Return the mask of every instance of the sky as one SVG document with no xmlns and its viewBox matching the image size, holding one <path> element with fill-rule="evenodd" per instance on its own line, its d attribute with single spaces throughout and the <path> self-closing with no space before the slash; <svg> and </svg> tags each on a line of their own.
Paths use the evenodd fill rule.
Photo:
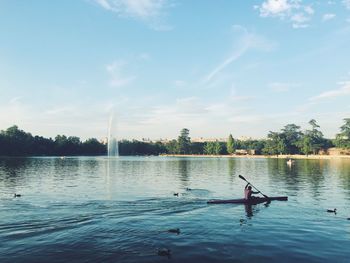
<svg viewBox="0 0 350 263">
<path fill-rule="evenodd" d="M 117 138 L 134 139 L 149 138 L 153 140 L 177 138 L 182 128 L 189 128 L 191 138 L 226 138 L 231 133 L 235 139 L 244 136 L 255 138 L 265 138 L 270 131 L 278 131 L 289 123 L 300 125 L 302 130 L 309 129 L 308 121 L 315 118 L 326 138 L 332 138 L 339 132 L 344 118 L 350 118 L 350 0 L 259 0 L 62 0 L 58 1 L 36 0 L 0 0 L 0 131 L 16 124 L 22 130 L 46 137 L 54 137 L 58 134 L 101 139 L 107 136 L 110 117 L 114 115 Z"/>
</svg>

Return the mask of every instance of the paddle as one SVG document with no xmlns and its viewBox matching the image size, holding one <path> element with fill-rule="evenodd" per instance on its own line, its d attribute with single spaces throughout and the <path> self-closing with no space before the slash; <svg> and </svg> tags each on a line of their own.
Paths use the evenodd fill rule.
<svg viewBox="0 0 350 263">
<path fill-rule="evenodd" d="M 266 195 L 262 193 L 262 192 L 249 182 L 241 175 L 239 175 L 239 179 L 240 178 L 248 183 L 252 186 L 266 198 L 268 199 L 270 198 Z"/>
</svg>

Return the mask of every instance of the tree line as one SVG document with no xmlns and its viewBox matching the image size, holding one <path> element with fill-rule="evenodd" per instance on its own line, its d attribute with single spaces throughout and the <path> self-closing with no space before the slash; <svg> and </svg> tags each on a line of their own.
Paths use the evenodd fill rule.
<svg viewBox="0 0 350 263">
<path fill-rule="evenodd" d="M 123 140 L 119 142 L 119 155 L 148 155 L 171 154 L 196 154 L 219 155 L 241 153 L 245 151 L 257 154 L 273 155 L 286 154 L 317 154 L 330 148 L 334 147 L 350 149 L 350 118 L 346 118 L 343 125 L 340 127 L 340 131 L 333 140 L 325 138 L 320 130 L 320 127 L 314 119 L 309 121 L 310 128 L 302 131 L 300 126 L 293 124 L 288 124 L 279 131 L 270 131 L 267 136 L 267 139 L 255 140 L 240 140 L 236 139 L 230 134 L 226 142 L 217 141 L 207 142 L 192 142 L 189 133 L 189 129 L 185 128 L 181 130 L 178 138 L 167 142 L 149 142 L 134 140 Z M 79 137 L 72 136 L 58 135 L 54 138 L 45 138 L 41 136 L 33 136 L 29 133 L 21 130 L 15 125 L 5 130 L 0 132 L 0 156 L 54 156 L 103 155 L 107 155 L 107 145 L 94 138 L 88 139 L 82 142 Z"/>
<path fill-rule="evenodd" d="M 16 125 L 0 132 L 0 156 L 55 156 L 78 155 L 102 155 L 106 154 L 106 146 L 101 143 L 96 139 L 92 138 L 82 142 L 79 137 L 72 136 L 58 135 L 53 139 L 51 138 L 45 138 L 41 136 L 33 136 L 29 133 L 21 130 Z"/>
<path fill-rule="evenodd" d="M 333 140 L 325 138 L 323 134 L 320 130 L 320 127 L 314 119 L 310 120 L 309 123 L 310 127 L 302 132 L 300 125 L 292 124 L 287 124 L 279 131 L 270 131 L 267 136 L 267 139 L 255 140 L 235 140 L 230 133 L 226 142 L 219 142 L 219 141 L 200 143 L 190 143 L 189 132 L 187 129 L 183 129 L 177 141 L 173 140 L 173 147 L 168 148 L 168 152 L 181 154 L 185 153 L 190 154 L 209 154 L 211 155 L 248 153 L 269 155 L 296 154 L 302 154 L 306 155 L 313 154 L 318 154 L 322 152 L 327 152 L 328 149 L 332 147 L 350 149 L 350 118 L 344 118 L 344 124 L 340 127 L 340 131 Z"/>
<path fill-rule="evenodd" d="M 29 133 L 19 129 L 18 126 L 15 125 L 5 130 L 0 132 L 0 156 L 80 156 L 86 156 L 107 155 L 107 145 L 94 138 L 90 138 L 82 142 L 79 137 L 73 136 L 58 135 L 54 138 L 45 138 L 41 136 L 33 136 Z M 161 142 L 150 143 L 134 140 L 130 141 L 126 140 L 119 141 L 119 151 L 120 155 L 157 155 L 161 153 L 166 153 L 166 148 Z"/>
</svg>

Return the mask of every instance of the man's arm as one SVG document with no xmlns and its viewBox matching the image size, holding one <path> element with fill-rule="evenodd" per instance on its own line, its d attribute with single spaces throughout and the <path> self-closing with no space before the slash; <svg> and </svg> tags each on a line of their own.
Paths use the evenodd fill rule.
<svg viewBox="0 0 350 263">
<path fill-rule="evenodd" d="M 246 190 L 249 185 L 249 183 L 247 183 L 247 186 L 246 184 L 245 188 Z"/>
</svg>

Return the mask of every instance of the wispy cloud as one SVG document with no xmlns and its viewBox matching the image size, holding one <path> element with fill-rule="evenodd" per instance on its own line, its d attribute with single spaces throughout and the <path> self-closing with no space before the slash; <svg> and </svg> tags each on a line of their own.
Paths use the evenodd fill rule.
<svg viewBox="0 0 350 263">
<path fill-rule="evenodd" d="M 140 59 L 142 60 L 146 60 L 147 61 L 151 59 L 151 55 L 149 53 L 143 52 L 145 53 L 141 53 L 139 56 Z"/>
<path fill-rule="evenodd" d="M 227 57 L 226 59 L 217 66 L 205 77 L 204 82 L 207 83 L 211 81 L 217 74 L 233 62 L 239 58 L 247 51 L 249 47 L 249 43 L 245 43 Z"/>
<path fill-rule="evenodd" d="M 230 93 L 230 97 L 228 98 L 232 101 L 236 101 L 234 102 L 241 101 L 245 101 L 254 99 L 254 97 L 253 96 L 239 95 L 236 88 L 233 86 L 231 89 Z"/>
<path fill-rule="evenodd" d="M 180 112 L 188 114 L 199 114 L 204 113 L 206 112 L 204 104 L 202 103 L 198 97 L 188 97 L 186 98 L 180 98 L 176 100 L 176 107 L 178 112 Z"/>
<path fill-rule="evenodd" d="M 110 78 L 109 85 L 113 87 L 122 87 L 127 85 L 131 83 L 135 78 L 135 76 L 125 76 L 123 73 L 124 68 L 126 64 L 125 62 L 121 61 L 114 61 L 113 63 L 106 66 L 106 70 L 110 76 Z"/>
<path fill-rule="evenodd" d="M 175 80 L 174 83 L 175 87 L 179 88 L 186 87 L 187 86 L 187 82 L 182 80 Z"/>
<path fill-rule="evenodd" d="M 168 125 L 177 125 L 179 123 L 200 129 L 204 127 L 210 127 L 217 121 L 221 121 L 227 124 L 227 121 L 233 116 L 238 116 L 244 114 L 249 114 L 250 109 L 246 106 L 242 107 L 231 103 L 233 102 L 229 99 L 225 101 L 213 101 L 209 103 L 202 98 L 198 97 L 177 98 L 173 103 L 168 103 L 165 105 L 158 105 L 153 107 L 153 109 L 145 115 L 140 122 L 143 124 L 152 125 L 160 125 L 168 127 Z"/>
<path fill-rule="evenodd" d="M 13 125 L 19 125 L 22 123 L 27 121 L 29 112 L 31 112 L 31 107 L 27 106 L 23 101 L 22 103 L 22 97 L 12 97 L 8 102 L 0 104 L 0 120 L 1 128 L 5 129 Z"/>
<path fill-rule="evenodd" d="M 310 21 L 314 13 L 314 9 L 309 5 L 303 5 L 301 0 L 266 0 L 260 5 L 253 6 L 255 9 L 259 10 L 260 16 L 265 18 L 266 17 L 274 17 L 291 22 L 293 28 L 305 28 L 309 26 L 308 22 Z"/>
<path fill-rule="evenodd" d="M 350 0 L 342 0 L 343 5 L 348 9 L 350 9 Z"/>
<path fill-rule="evenodd" d="M 262 3 L 261 6 L 257 6 L 258 9 L 259 7 L 260 15 L 263 17 L 273 16 L 284 17 L 288 14 L 293 7 L 288 1 L 289 0 L 269 0 Z"/>
<path fill-rule="evenodd" d="M 337 16 L 336 15 L 331 13 L 326 13 L 328 14 L 324 14 L 322 18 L 323 21 L 328 21 L 333 19 Z"/>
<path fill-rule="evenodd" d="M 180 123 L 184 126 L 191 126 L 191 127 L 199 125 L 205 119 L 204 116 L 207 116 L 208 111 L 205 104 L 201 102 L 200 98 L 194 97 L 178 98 L 172 103 L 168 103 L 165 105 L 159 105 L 155 106 L 149 111 L 144 113 L 144 115 L 138 121 L 140 125 L 143 129 L 147 129 L 147 127 L 153 127 L 159 125 L 168 129 L 179 129 L 182 127 L 177 127 Z"/>
<path fill-rule="evenodd" d="M 15 97 L 14 97 L 10 99 L 9 104 L 12 105 L 20 103 L 20 100 L 23 98 L 19 96 Z"/>
<path fill-rule="evenodd" d="M 233 116 L 228 119 L 229 122 L 236 123 L 241 123 L 239 124 L 245 123 L 243 124 L 251 123 L 255 123 L 259 122 L 259 123 L 264 120 L 268 118 L 262 115 L 254 114 L 250 114 L 252 115 L 239 115 Z"/>
<path fill-rule="evenodd" d="M 254 99 L 256 97 L 251 96 L 237 95 L 233 95 L 235 96 L 231 96 L 231 100 L 234 101 L 246 101 Z"/>
<path fill-rule="evenodd" d="M 208 82 L 212 81 L 217 74 L 222 71 L 228 66 L 232 63 L 237 60 L 243 55 L 250 49 L 271 50 L 273 47 L 275 45 L 268 41 L 264 38 L 248 31 L 245 27 L 238 25 L 233 25 L 232 28 L 233 32 L 240 35 L 238 42 L 235 49 L 219 64 L 210 72 L 204 77 L 203 85 L 208 83 Z"/>
<path fill-rule="evenodd" d="M 300 84 L 295 83 L 277 82 L 271 82 L 273 83 L 269 83 L 268 85 L 271 91 L 279 93 L 284 92 L 290 91 L 293 88 L 300 86 Z"/>
<path fill-rule="evenodd" d="M 168 0 L 95 0 L 95 2 L 103 8 L 107 10 L 115 13 L 121 17 L 131 18 L 134 19 L 139 20 L 145 23 L 153 29 L 158 30 L 169 30 L 172 28 L 164 22 L 165 13 L 165 9 L 170 5 Z"/>
<path fill-rule="evenodd" d="M 310 15 L 313 15 L 315 11 L 314 10 L 311 6 L 304 6 L 303 8 L 306 13 Z"/>
<path fill-rule="evenodd" d="M 310 98 L 309 101 L 314 102 L 319 101 L 325 99 L 334 98 L 336 97 L 350 95 L 350 81 L 345 81 L 347 82 L 341 82 L 337 83 L 341 86 L 340 88 L 324 92 L 316 96 Z"/>
<path fill-rule="evenodd" d="M 5 129 L 15 124 L 19 126 L 19 128 L 36 135 L 36 134 L 47 137 L 53 137 L 59 134 L 64 134 L 68 136 L 80 136 L 83 140 L 94 136 L 98 139 L 104 138 L 107 134 L 108 118 L 110 109 L 105 106 L 109 106 L 108 101 L 104 101 L 88 100 L 82 93 L 80 99 L 73 102 L 66 102 L 65 100 L 51 101 L 47 107 L 40 105 L 30 105 L 26 99 L 22 101 L 17 98 L 12 99 L 7 103 L 0 104 L 0 129 Z M 127 108 L 120 98 L 114 98 L 114 102 L 123 103 L 118 109 Z"/>
<path fill-rule="evenodd" d="M 77 112 L 77 108 L 75 106 L 71 105 L 67 106 L 61 106 L 52 108 L 45 111 L 44 114 L 51 115 L 59 115 L 68 114 L 70 115 L 74 113 L 75 112 Z"/>
</svg>

